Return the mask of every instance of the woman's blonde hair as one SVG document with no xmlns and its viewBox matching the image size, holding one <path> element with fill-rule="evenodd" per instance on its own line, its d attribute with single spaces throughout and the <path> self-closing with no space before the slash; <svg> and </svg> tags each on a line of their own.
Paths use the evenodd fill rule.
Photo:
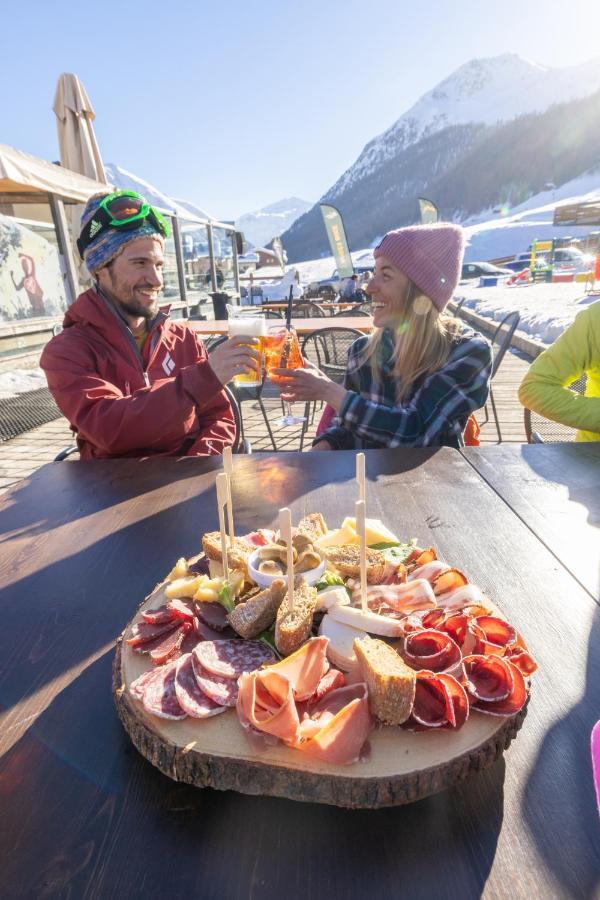
<svg viewBox="0 0 600 900">
<path fill-rule="evenodd" d="M 392 359 L 394 364 L 393 373 L 396 380 L 396 401 L 402 404 L 406 401 L 416 380 L 442 368 L 448 357 L 451 345 L 461 330 L 461 325 L 455 318 L 440 313 L 432 302 L 413 282 L 409 281 L 404 299 L 397 310 L 398 323 L 393 329 L 395 333 L 395 346 Z M 370 362 L 376 381 L 381 378 L 381 341 L 384 329 L 378 327 L 370 336 L 363 353 L 360 363 Z"/>
</svg>

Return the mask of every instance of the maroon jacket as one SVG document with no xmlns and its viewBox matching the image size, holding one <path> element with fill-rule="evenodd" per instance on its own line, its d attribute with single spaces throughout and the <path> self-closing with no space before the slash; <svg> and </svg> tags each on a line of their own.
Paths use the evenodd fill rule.
<svg viewBox="0 0 600 900">
<path fill-rule="evenodd" d="M 46 345 L 40 362 L 57 405 L 75 430 L 82 459 L 160 455 L 174 456 L 220 454 L 224 446 L 231 445 L 235 436 L 234 417 L 227 397 L 209 364 L 205 346 L 186 325 L 172 322 L 162 309 L 155 319 L 141 355 L 131 333 L 112 306 L 93 289 L 81 294 L 65 315 L 64 330 Z"/>
</svg>

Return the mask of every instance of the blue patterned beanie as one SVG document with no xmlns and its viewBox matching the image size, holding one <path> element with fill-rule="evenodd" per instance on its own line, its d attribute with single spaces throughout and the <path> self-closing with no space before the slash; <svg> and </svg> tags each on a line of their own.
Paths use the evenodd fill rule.
<svg viewBox="0 0 600 900">
<path fill-rule="evenodd" d="M 136 229 L 107 229 L 102 231 L 95 240 L 90 243 L 84 252 L 84 261 L 89 272 L 93 275 L 118 255 L 127 244 L 134 240 L 144 237 L 153 237 L 161 240 L 164 247 L 164 238 L 160 231 L 150 222 L 146 220 Z M 98 209 L 103 198 L 111 192 L 104 194 L 98 194 L 89 199 L 82 215 L 80 223 L 82 230 Z"/>
</svg>

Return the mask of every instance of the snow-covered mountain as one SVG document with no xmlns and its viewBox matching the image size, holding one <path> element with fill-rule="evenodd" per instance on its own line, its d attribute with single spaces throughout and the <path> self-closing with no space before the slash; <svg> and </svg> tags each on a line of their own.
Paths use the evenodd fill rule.
<svg viewBox="0 0 600 900">
<path fill-rule="evenodd" d="M 114 163 L 106 163 L 104 167 L 108 181 L 118 189 L 135 191 L 141 194 L 153 205 L 166 210 L 175 212 L 184 219 L 190 214 L 205 219 L 214 218 L 203 210 L 188 201 L 177 200 L 170 197 L 145 180 Z"/>
<path fill-rule="evenodd" d="M 313 206 L 313 202 L 308 202 L 296 197 L 291 197 L 279 201 L 253 212 L 244 214 L 236 220 L 236 228 L 243 232 L 248 242 L 255 246 L 264 246 L 270 242 L 272 238 L 281 234 L 289 228 L 299 217 Z"/>
<path fill-rule="evenodd" d="M 539 191 L 543 184 L 530 183 L 520 170 L 513 179 L 507 170 L 506 159 L 498 160 L 494 154 L 494 134 L 512 122 L 521 123 L 527 128 L 535 116 L 542 116 L 557 104 L 573 104 L 600 91 L 600 58 L 581 65 L 562 69 L 550 69 L 522 59 L 513 53 L 496 57 L 469 61 L 424 95 L 388 129 L 368 143 L 356 161 L 322 197 L 340 207 L 345 219 L 351 246 L 364 246 L 376 234 L 415 220 L 417 195 L 424 194 L 443 207 L 444 196 L 450 206 L 443 209 L 444 216 L 460 220 L 489 206 L 484 190 L 478 207 L 480 183 L 470 186 L 465 206 L 454 198 L 447 182 L 465 159 L 470 158 L 482 169 L 486 166 L 485 158 L 475 158 L 480 147 L 488 154 L 487 166 L 492 182 L 496 175 L 494 168 L 499 161 L 505 169 L 496 179 L 499 193 L 505 192 L 509 201 L 514 204 Z M 316 207 L 295 223 L 283 238 L 291 260 L 317 256 L 328 246 L 319 213 Z M 567 151 L 567 134 L 572 145 L 582 141 L 575 116 L 557 149 L 559 156 Z M 553 148 L 540 143 L 539 156 L 549 155 Z M 572 169 L 578 164 L 573 160 L 567 179 L 580 173 Z M 520 124 L 510 133 L 513 140 L 518 138 Z M 593 163 L 587 159 L 581 161 L 582 171 Z M 552 170 L 546 179 L 559 183 Z M 433 196 L 433 188 L 439 189 L 440 197 Z M 372 201 L 381 198 L 381 207 Z"/>
</svg>

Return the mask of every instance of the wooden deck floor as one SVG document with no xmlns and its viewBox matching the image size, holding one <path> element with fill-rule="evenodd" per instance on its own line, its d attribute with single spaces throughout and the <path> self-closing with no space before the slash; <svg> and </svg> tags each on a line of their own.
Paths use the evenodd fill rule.
<svg viewBox="0 0 600 900">
<path fill-rule="evenodd" d="M 60 419 L 37 428 L 0 445 L 0 494 L 21 479 L 27 477 L 40 466 L 52 461 L 58 452 L 71 443 L 71 434 L 66 420 Z M 512 353 L 506 353 L 494 382 L 494 391 L 501 427 L 503 441 L 521 443 L 526 441 L 523 423 L 523 410 L 517 398 L 518 387 L 528 367 L 528 363 Z M 272 447 L 262 415 L 256 404 L 250 401 L 242 403 L 246 436 L 250 441 L 254 452 L 272 452 Z M 274 435 L 278 450 L 283 451 L 299 450 L 300 427 L 285 428 L 275 425 L 275 420 L 281 416 L 281 403 L 275 398 L 265 398 L 265 404 Z M 498 438 L 493 419 L 484 424 L 481 411 L 477 416 L 482 428 L 481 439 L 483 443 L 496 443 Z M 303 449 L 309 449 L 320 416 L 317 412 L 314 425 L 309 428 Z M 300 414 L 305 406 L 297 403 L 295 411 Z"/>
</svg>

